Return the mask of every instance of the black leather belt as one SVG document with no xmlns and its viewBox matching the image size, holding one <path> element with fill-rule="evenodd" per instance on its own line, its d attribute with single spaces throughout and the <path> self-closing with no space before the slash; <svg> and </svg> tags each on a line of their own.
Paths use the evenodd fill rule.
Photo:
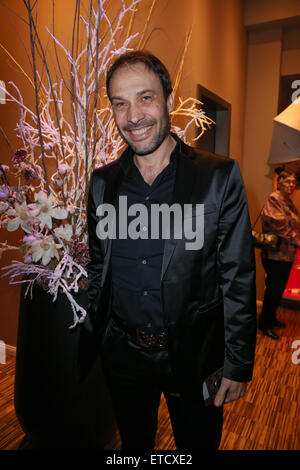
<svg viewBox="0 0 300 470">
<path fill-rule="evenodd" d="M 130 326 L 124 323 L 120 318 L 113 314 L 112 318 L 117 326 L 126 333 L 137 343 L 144 346 L 147 346 L 154 349 L 163 350 L 167 350 L 168 348 L 167 339 L 167 335 L 165 330 L 158 334 L 150 333 Z"/>
</svg>

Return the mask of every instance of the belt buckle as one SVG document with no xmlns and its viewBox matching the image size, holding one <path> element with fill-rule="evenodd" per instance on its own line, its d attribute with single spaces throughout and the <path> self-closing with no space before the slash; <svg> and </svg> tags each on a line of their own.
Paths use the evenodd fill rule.
<svg viewBox="0 0 300 470">
<path fill-rule="evenodd" d="M 136 332 L 137 342 L 142 345 L 146 345 L 155 349 L 167 349 L 166 338 L 165 333 L 162 333 L 158 335 L 156 335 L 152 333 L 146 333 L 136 328 Z"/>
</svg>

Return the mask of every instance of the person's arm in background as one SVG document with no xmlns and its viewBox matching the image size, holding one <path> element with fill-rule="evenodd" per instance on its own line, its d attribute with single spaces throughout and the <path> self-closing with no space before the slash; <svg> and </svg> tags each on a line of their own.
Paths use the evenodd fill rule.
<svg viewBox="0 0 300 470">
<path fill-rule="evenodd" d="M 270 195 L 267 199 L 263 208 L 262 213 L 262 219 L 263 229 L 265 233 L 271 233 L 275 234 L 280 237 L 285 239 L 291 243 L 299 247 L 300 245 L 300 238 L 299 221 L 297 218 L 291 217 L 280 201 L 278 201 L 274 195 Z"/>
</svg>

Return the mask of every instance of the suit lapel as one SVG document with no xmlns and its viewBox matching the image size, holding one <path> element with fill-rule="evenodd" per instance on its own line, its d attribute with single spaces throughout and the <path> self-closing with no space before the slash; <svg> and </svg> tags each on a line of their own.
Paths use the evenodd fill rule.
<svg viewBox="0 0 300 470">
<path fill-rule="evenodd" d="M 181 151 L 178 154 L 176 169 L 176 173 L 172 204 L 176 203 L 182 205 L 182 214 L 184 214 L 184 205 L 190 202 L 195 182 L 195 176 L 196 174 L 194 164 L 192 160 Z M 161 276 L 161 280 L 162 280 L 172 256 L 178 240 L 174 238 L 174 226 L 171 227 L 170 239 L 165 240 L 163 258 Z"/>
<path fill-rule="evenodd" d="M 105 175 L 105 188 L 103 200 L 103 203 L 107 203 L 115 205 L 116 198 L 118 194 L 123 175 L 123 171 L 121 167 L 117 161 L 109 170 Z M 108 253 L 110 254 L 112 242 L 112 238 L 107 238 L 103 240 L 104 254 Z"/>
</svg>

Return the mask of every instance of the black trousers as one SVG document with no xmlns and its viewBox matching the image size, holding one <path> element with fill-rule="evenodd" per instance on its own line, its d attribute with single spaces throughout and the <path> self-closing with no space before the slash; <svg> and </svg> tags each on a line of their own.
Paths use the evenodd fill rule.
<svg viewBox="0 0 300 470">
<path fill-rule="evenodd" d="M 122 442 L 122 450 L 131 449 L 153 450 L 155 446 L 155 439 L 158 423 L 158 410 L 162 393 L 164 394 L 169 411 L 175 443 L 178 450 L 190 450 L 195 449 L 216 450 L 219 446 L 221 440 L 223 417 L 223 409 L 212 406 L 204 407 L 203 397 L 199 395 L 199 402 L 195 403 L 182 398 L 175 384 L 171 369 L 167 351 L 154 350 L 137 344 L 111 320 L 102 344 L 102 362 L 114 408 Z"/>
<path fill-rule="evenodd" d="M 265 290 L 262 310 L 259 321 L 259 327 L 267 329 L 272 327 L 274 322 L 276 319 L 276 311 L 280 302 L 288 280 L 293 263 L 292 262 L 280 261 L 264 258 L 262 256 L 262 263 L 266 273 L 265 286 Z"/>
</svg>

